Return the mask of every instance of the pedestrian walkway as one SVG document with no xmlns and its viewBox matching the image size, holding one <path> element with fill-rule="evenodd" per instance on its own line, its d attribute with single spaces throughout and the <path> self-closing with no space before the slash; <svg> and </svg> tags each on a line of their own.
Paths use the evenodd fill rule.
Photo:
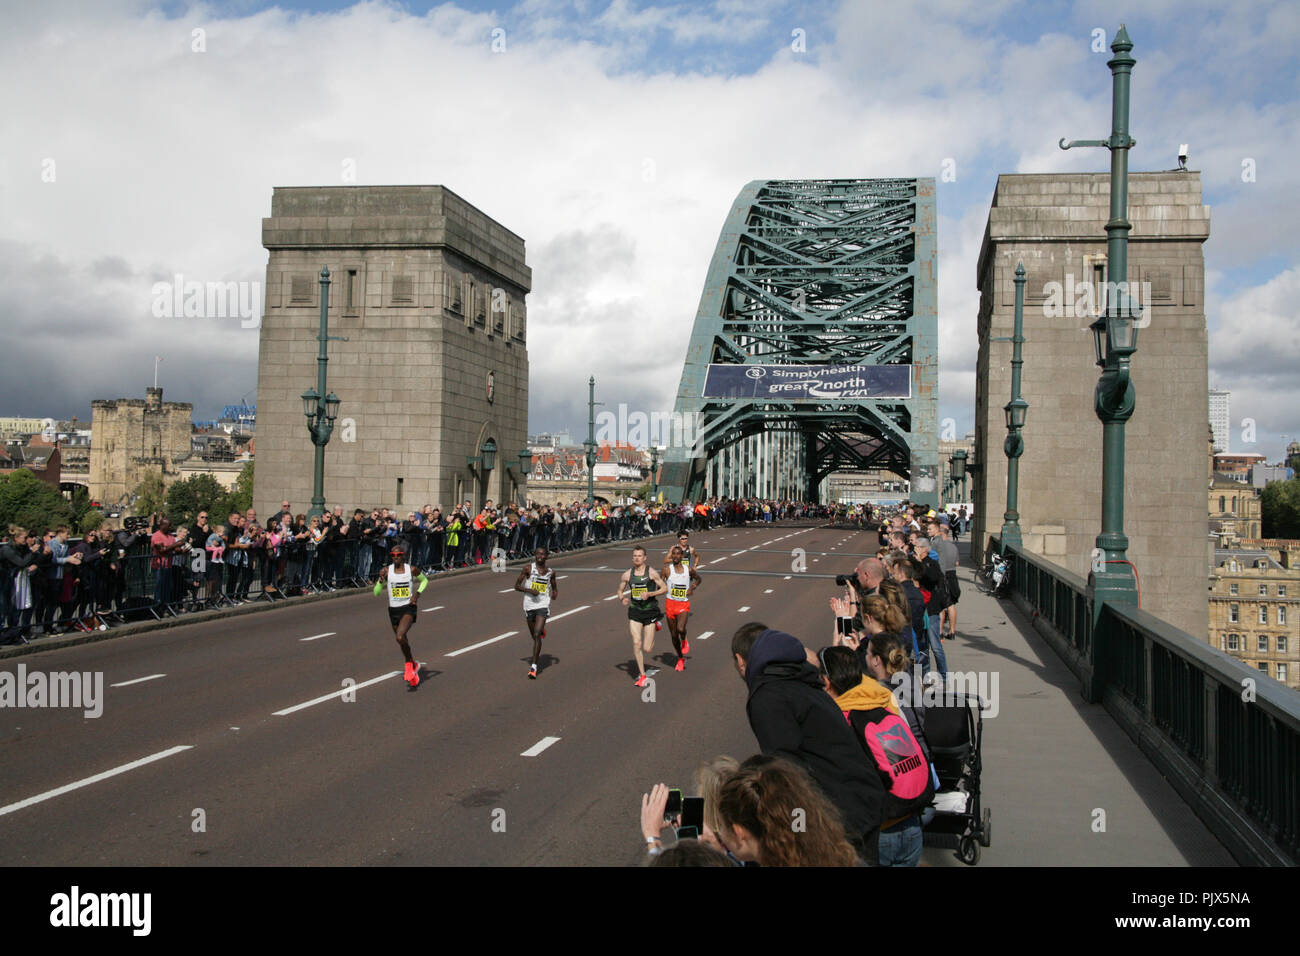
<svg viewBox="0 0 1300 956">
<path fill-rule="evenodd" d="M 998 600 L 977 590 L 969 563 L 969 545 L 962 541 L 957 638 L 945 644 L 949 672 L 984 673 L 996 711 L 984 719 L 982 804 L 992 811 L 991 846 L 981 851 L 980 866 L 1234 866 L 1234 859 L 1101 705 L 1083 701 L 1077 679 L 1009 599 Z M 922 864 L 961 866 L 950 849 L 925 848 Z"/>
</svg>

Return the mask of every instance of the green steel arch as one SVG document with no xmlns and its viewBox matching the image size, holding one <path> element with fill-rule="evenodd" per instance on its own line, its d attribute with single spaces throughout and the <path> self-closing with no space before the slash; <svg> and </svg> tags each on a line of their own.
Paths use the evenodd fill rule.
<svg viewBox="0 0 1300 956">
<path fill-rule="evenodd" d="M 660 480 L 667 501 L 699 500 L 712 480 L 714 494 L 770 494 L 816 500 L 820 481 L 835 471 L 881 467 L 912 480 L 911 500 L 938 505 L 937 416 L 937 274 L 934 179 L 910 179 L 754 181 L 744 187 L 734 202 L 715 249 L 692 332 L 675 405 L 674 424 Z M 814 387 L 775 384 L 810 379 Z M 737 397 L 752 385 L 756 394 Z"/>
</svg>

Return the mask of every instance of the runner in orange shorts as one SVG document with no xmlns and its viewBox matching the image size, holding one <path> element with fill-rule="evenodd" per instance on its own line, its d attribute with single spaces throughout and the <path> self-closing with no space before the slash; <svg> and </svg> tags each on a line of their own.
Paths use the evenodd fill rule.
<svg viewBox="0 0 1300 956">
<path fill-rule="evenodd" d="M 683 563 L 684 554 L 680 547 L 674 545 L 663 568 L 662 576 L 668 589 L 666 600 L 666 614 L 670 633 L 677 656 L 675 670 L 681 672 L 685 667 L 685 656 L 690 652 L 686 632 L 690 609 L 690 597 L 700 583 L 700 577 L 693 565 Z"/>
</svg>

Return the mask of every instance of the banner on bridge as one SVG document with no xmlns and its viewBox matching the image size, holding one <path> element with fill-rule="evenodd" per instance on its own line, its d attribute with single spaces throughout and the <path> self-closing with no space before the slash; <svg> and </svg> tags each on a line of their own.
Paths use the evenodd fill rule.
<svg viewBox="0 0 1300 956">
<path fill-rule="evenodd" d="M 861 365 L 793 365 L 709 364 L 702 397 L 727 399 L 754 398 L 777 400 L 810 399 L 816 400 L 911 399 L 912 365 L 865 366 Z"/>
</svg>

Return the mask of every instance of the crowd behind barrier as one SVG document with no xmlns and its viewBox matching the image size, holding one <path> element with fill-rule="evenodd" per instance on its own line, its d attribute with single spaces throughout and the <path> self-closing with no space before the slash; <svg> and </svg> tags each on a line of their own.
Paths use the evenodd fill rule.
<svg viewBox="0 0 1300 956">
<path fill-rule="evenodd" d="M 272 518 L 260 523 L 254 510 L 222 517 L 201 510 L 175 530 L 167 519 L 155 514 L 133 530 L 108 523 L 76 540 L 65 526 L 39 532 L 11 525 L 0 544 L 0 643 L 26 643 L 35 635 L 104 629 L 127 622 L 260 601 L 273 603 L 287 597 L 371 585 L 389 559 L 389 550 L 398 539 L 406 546 L 412 565 L 430 574 L 525 557 L 541 546 L 553 553 L 667 533 L 795 519 L 865 522 L 867 509 L 812 505 L 803 502 L 723 498 L 679 505 L 582 503 L 494 507 L 491 501 L 476 512 L 468 502 L 448 510 L 428 505 L 403 517 L 387 509 L 353 510 L 349 516 L 338 506 L 316 519 L 292 512 L 287 501 Z"/>
</svg>

